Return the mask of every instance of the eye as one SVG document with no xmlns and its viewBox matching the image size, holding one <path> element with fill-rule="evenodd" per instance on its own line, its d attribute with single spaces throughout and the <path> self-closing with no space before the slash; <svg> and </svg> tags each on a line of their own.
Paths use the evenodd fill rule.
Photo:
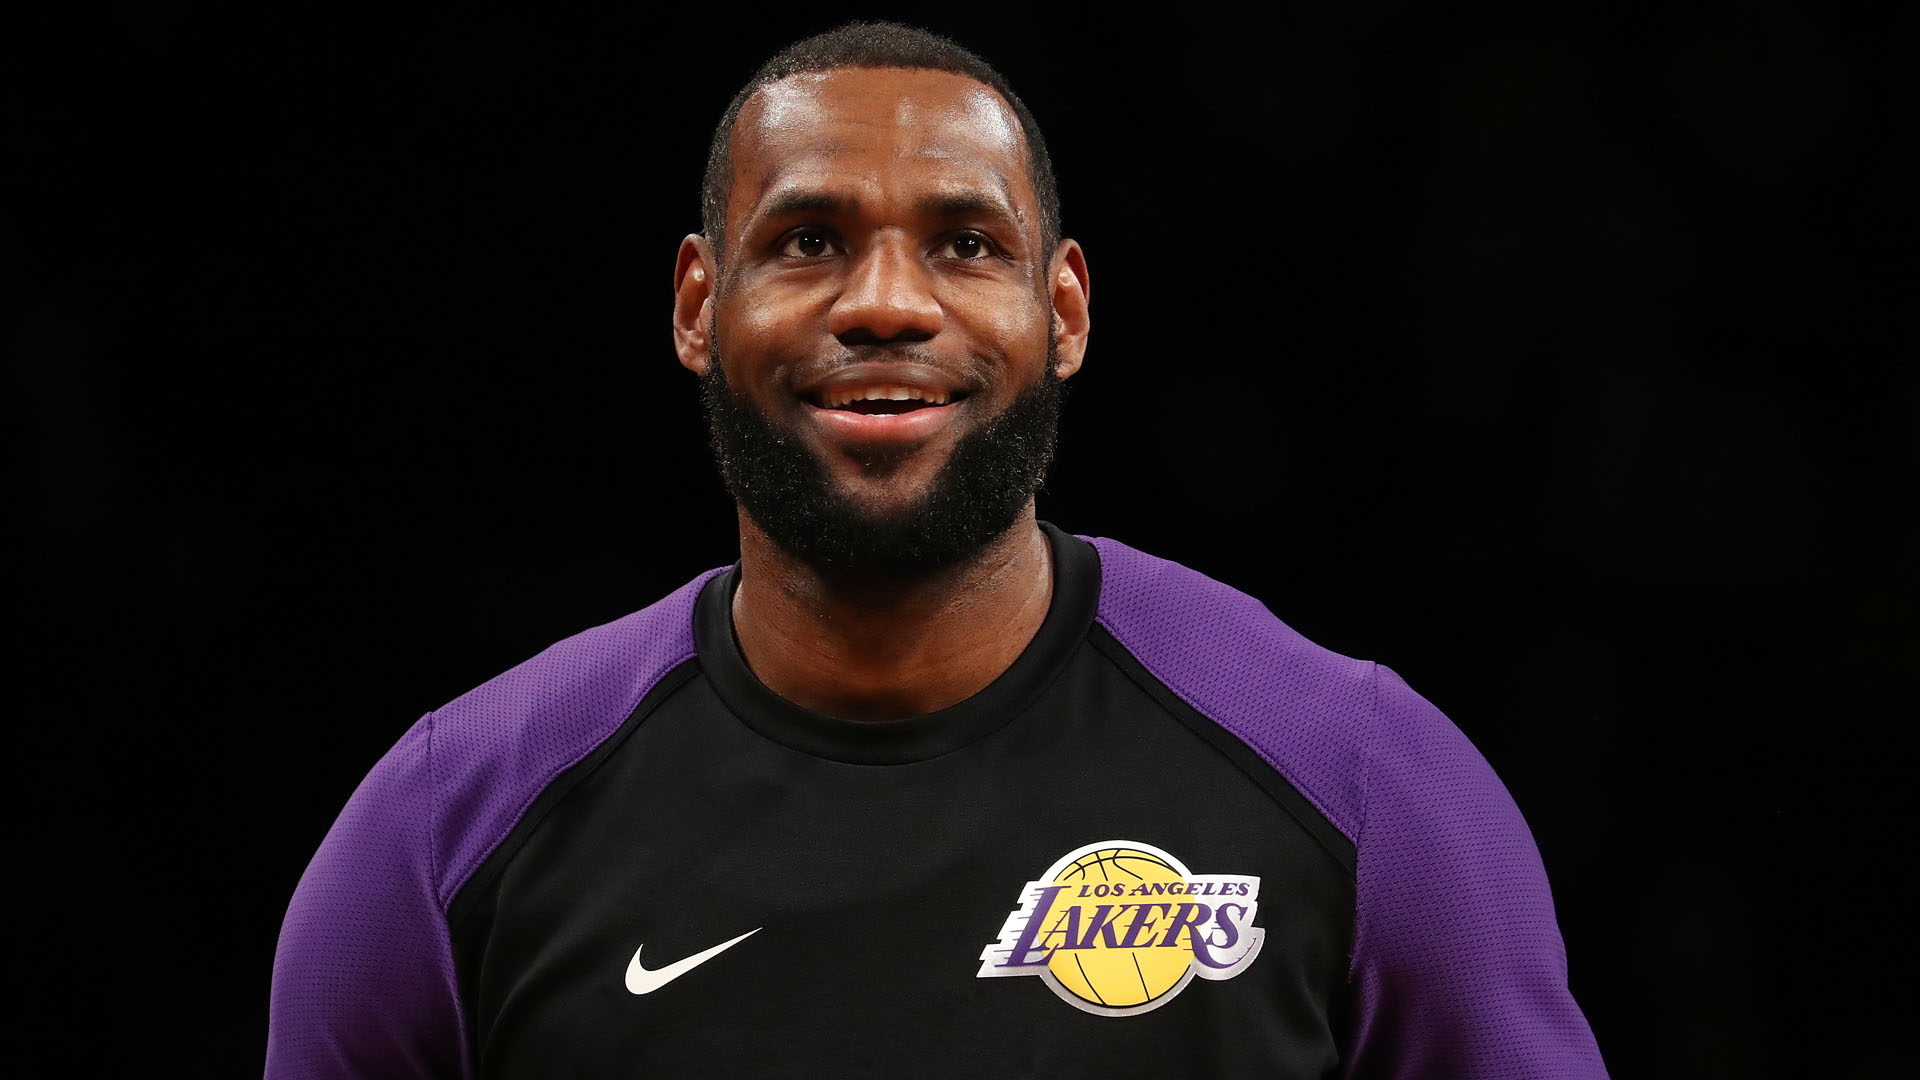
<svg viewBox="0 0 1920 1080">
<path fill-rule="evenodd" d="M 962 233 L 951 238 L 941 245 L 937 253 L 942 256 L 967 261 L 982 259 L 990 256 L 994 253 L 991 244 L 985 237 L 975 233 Z"/>
<path fill-rule="evenodd" d="M 828 232 L 817 229 L 802 229 L 789 234 L 778 249 L 780 255 L 791 258 L 812 259 L 838 253 L 838 247 Z"/>
</svg>

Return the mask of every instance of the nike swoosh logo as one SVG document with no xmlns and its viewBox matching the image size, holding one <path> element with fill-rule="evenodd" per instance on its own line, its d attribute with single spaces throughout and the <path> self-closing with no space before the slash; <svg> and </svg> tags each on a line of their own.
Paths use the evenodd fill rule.
<svg viewBox="0 0 1920 1080">
<path fill-rule="evenodd" d="M 634 995 L 646 995 L 666 985 L 698 966 L 758 932 L 760 928 L 756 929 L 657 970 L 650 971 L 642 966 L 640 957 L 645 945 L 637 949 L 625 970 L 625 988 Z"/>
</svg>

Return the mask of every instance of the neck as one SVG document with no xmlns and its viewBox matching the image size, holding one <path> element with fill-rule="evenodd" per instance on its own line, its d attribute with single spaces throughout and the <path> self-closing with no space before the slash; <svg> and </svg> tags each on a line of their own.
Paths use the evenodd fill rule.
<svg viewBox="0 0 1920 1080">
<path fill-rule="evenodd" d="M 747 664 L 765 685 L 794 704 L 849 720 L 890 720 L 932 712 L 957 703 L 982 690 L 1010 666 L 1038 631 L 1051 601 L 1053 579 L 1050 548 L 1030 502 L 1014 526 L 969 561 L 926 576 L 878 581 L 846 573 L 824 573 L 779 547 L 741 510 L 741 572 L 733 603 L 734 631 Z"/>
</svg>

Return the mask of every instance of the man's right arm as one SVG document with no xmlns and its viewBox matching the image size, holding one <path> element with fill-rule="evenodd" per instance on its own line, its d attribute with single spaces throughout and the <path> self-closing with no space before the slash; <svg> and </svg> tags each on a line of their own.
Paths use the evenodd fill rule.
<svg viewBox="0 0 1920 1080">
<path fill-rule="evenodd" d="M 274 963 L 266 1071 L 269 1080 L 460 1077 L 466 1075 L 464 1040 L 444 905 L 439 897 L 436 834 L 440 815 L 431 774 L 434 716 L 422 718 L 375 766 L 348 802 L 300 880 L 283 925 Z"/>
</svg>

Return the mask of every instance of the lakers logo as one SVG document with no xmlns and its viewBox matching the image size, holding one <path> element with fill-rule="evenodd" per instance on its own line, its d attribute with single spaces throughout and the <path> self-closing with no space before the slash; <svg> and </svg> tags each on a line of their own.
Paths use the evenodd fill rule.
<svg viewBox="0 0 1920 1080">
<path fill-rule="evenodd" d="M 1193 874 L 1167 851 L 1137 841 L 1111 840 L 1075 849 L 1022 889 L 1019 906 L 1009 915 L 997 941 L 982 952 L 979 978 L 1037 975 L 1062 999 L 1086 1012 L 1109 1016 L 1128 1016 L 1154 1010 L 1180 993 L 1196 975 L 1213 981 L 1233 978 L 1257 957 L 1265 932 L 1252 924 L 1258 907 L 1259 877 Z"/>
</svg>

